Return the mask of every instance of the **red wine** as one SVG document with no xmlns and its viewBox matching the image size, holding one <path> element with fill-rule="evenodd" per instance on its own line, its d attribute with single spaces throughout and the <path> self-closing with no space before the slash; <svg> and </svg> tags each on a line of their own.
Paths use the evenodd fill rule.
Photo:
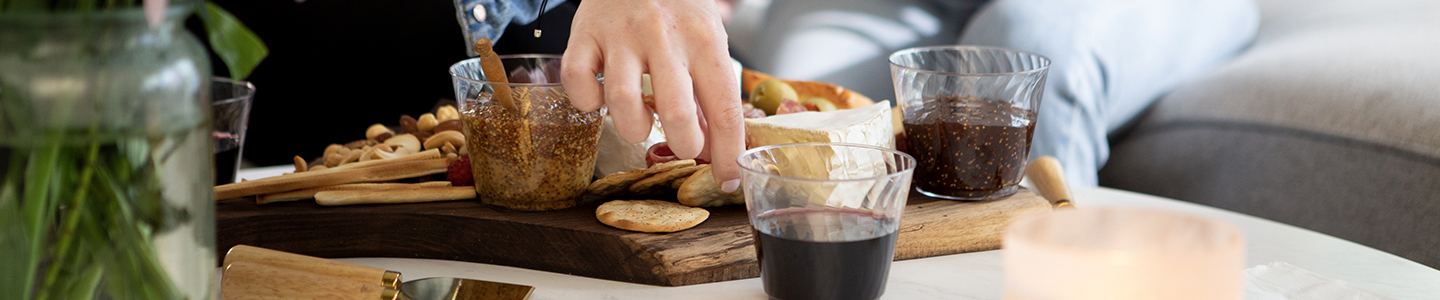
<svg viewBox="0 0 1440 300">
<path fill-rule="evenodd" d="M 898 220 L 878 215 L 868 210 L 829 208 L 792 208 L 772 211 L 755 217 L 755 244 L 765 291 L 773 299 L 877 299 L 883 294 L 897 236 Z"/>
<path fill-rule="evenodd" d="M 906 151 L 918 160 L 914 176 L 917 189 L 933 196 L 952 197 L 976 200 L 1004 197 L 1015 193 L 1017 184 L 1021 181 L 1034 129 L 1034 113 L 1005 103 L 968 98 L 947 98 L 932 101 L 912 117 L 904 120 Z"/>
<path fill-rule="evenodd" d="M 214 180 L 215 185 L 219 185 L 233 183 L 240 163 L 241 152 L 241 146 L 238 137 L 229 134 L 215 133 L 214 136 L 216 141 L 215 156 Z"/>
</svg>

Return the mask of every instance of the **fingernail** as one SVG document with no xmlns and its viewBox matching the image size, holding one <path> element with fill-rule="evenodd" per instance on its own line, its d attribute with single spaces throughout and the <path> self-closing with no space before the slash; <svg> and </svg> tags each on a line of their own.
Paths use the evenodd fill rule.
<svg viewBox="0 0 1440 300">
<path fill-rule="evenodd" d="M 740 179 L 732 179 L 722 183 L 721 188 L 722 192 L 727 193 L 732 193 L 737 190 L 740 184 Z"/>
</svg>

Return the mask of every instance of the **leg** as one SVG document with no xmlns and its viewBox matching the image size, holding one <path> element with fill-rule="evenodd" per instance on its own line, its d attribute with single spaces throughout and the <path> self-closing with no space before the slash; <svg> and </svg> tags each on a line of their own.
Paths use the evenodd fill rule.
<svg viewBox="0 0 1440 300">
<path fill-rule="evenodd" d="M 1127 123 L 1163 94 L 1185 80 L 1204 73 L 1245 47 L 1255 35 L 1259 17 L 1258 8 L 1249 0 L 999 0 L 987 6 L 974 16 L 962 37 L 962 44 L 998 46 L 1036 52 L 1053 60 L 1039 113 L 1032 155 L 1053 155 L 1064 163 L 1067 181 L 1078 186 L 1097 185 L 1097 172 L 1109 156 L 1107 134 Z"/>
</svg>

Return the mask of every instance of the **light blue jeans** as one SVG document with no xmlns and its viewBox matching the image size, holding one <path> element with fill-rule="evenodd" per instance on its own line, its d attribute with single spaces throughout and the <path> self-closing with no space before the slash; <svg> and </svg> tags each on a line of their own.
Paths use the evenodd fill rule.
<svg viewBox="0 0 1440 300">
<path fill-rule="evenodd" d="M 908 47 L 952 44 L 987 45 L 1037 52 L 1053 60 L 1039 112 L 1032 154 L 1056 156 L 1064 166 L 1068 183 L 1077 186 L 1096 186 L 1097 173 L 1109 156 L 1108 136 L 1132 121 L 1152 103 L 1179 84 L 1205 74 L 1246 47 L 1254 39 L 1260 16 L 1254 0 L 999 0 L 986 3 L 971 15 L 980 1 L 935 0 L 902 0 L 879 2 L 868 0 L 790 0 L 773 2 L 760 22 L 732 25 L 732 41 L 754 65 L 750 66 L 782 77 L 828 81 L 854 89 L 875 99 L 894 96 L 889 77 L 887 54 Z"/>
<path fill-rule="evenodd" d="M 1245 48 L 1254 39 L 1259 23 L 1259 11 L 1253 0 L 998 0 L 984 7 L 974 16 L 961 37 L 961 44 L 997 46 L 1034 52 L 1051 58 L 1052 65 L 1039 112 L 1031 156 L 1048 155 L 1057 157 L 1064 165 L 1067 181 L 1074 186 L 1097 186 L 1097 173 L 1109 156 L 1108 135 L 1131 122 L 1152 103 L 1178 85 L 1209 72 Z"/>
</svg>

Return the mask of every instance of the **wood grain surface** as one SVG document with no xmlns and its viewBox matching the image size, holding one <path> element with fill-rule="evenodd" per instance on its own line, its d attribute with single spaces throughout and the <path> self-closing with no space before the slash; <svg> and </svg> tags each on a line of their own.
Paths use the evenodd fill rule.
<svg viewBox="0 0 1440 300">
<path fill-rule="evenodd" d="M 695 228 L 675 233 L 659 234 L 628 232 L 603 225 L 595 219 L 594 209 L 601 203 L 593 199 L 571 209 L 547 212 L 522 212 L 484 205 L 476 201 L 322 207 L 310 201 L 257 205 L 253 200 L 231 199 L 217 203 L 218 250 L 243 244 L 320 257 L 390 257 L 443 259 L 502 265 L 636 283 L 674 286 L 759 277 L 748 219 L 742 206 L 713 208 L 709 219 Z M 964 202 L 937 200 L 912 192 L 901 225 L 896 254 L 898 260 L 998 249 L 1005 224 L 1016 215 L 1051 211 L 1049 202 L 1024 189 L 1010 198 L 986 202 Z"/>
</svg>

